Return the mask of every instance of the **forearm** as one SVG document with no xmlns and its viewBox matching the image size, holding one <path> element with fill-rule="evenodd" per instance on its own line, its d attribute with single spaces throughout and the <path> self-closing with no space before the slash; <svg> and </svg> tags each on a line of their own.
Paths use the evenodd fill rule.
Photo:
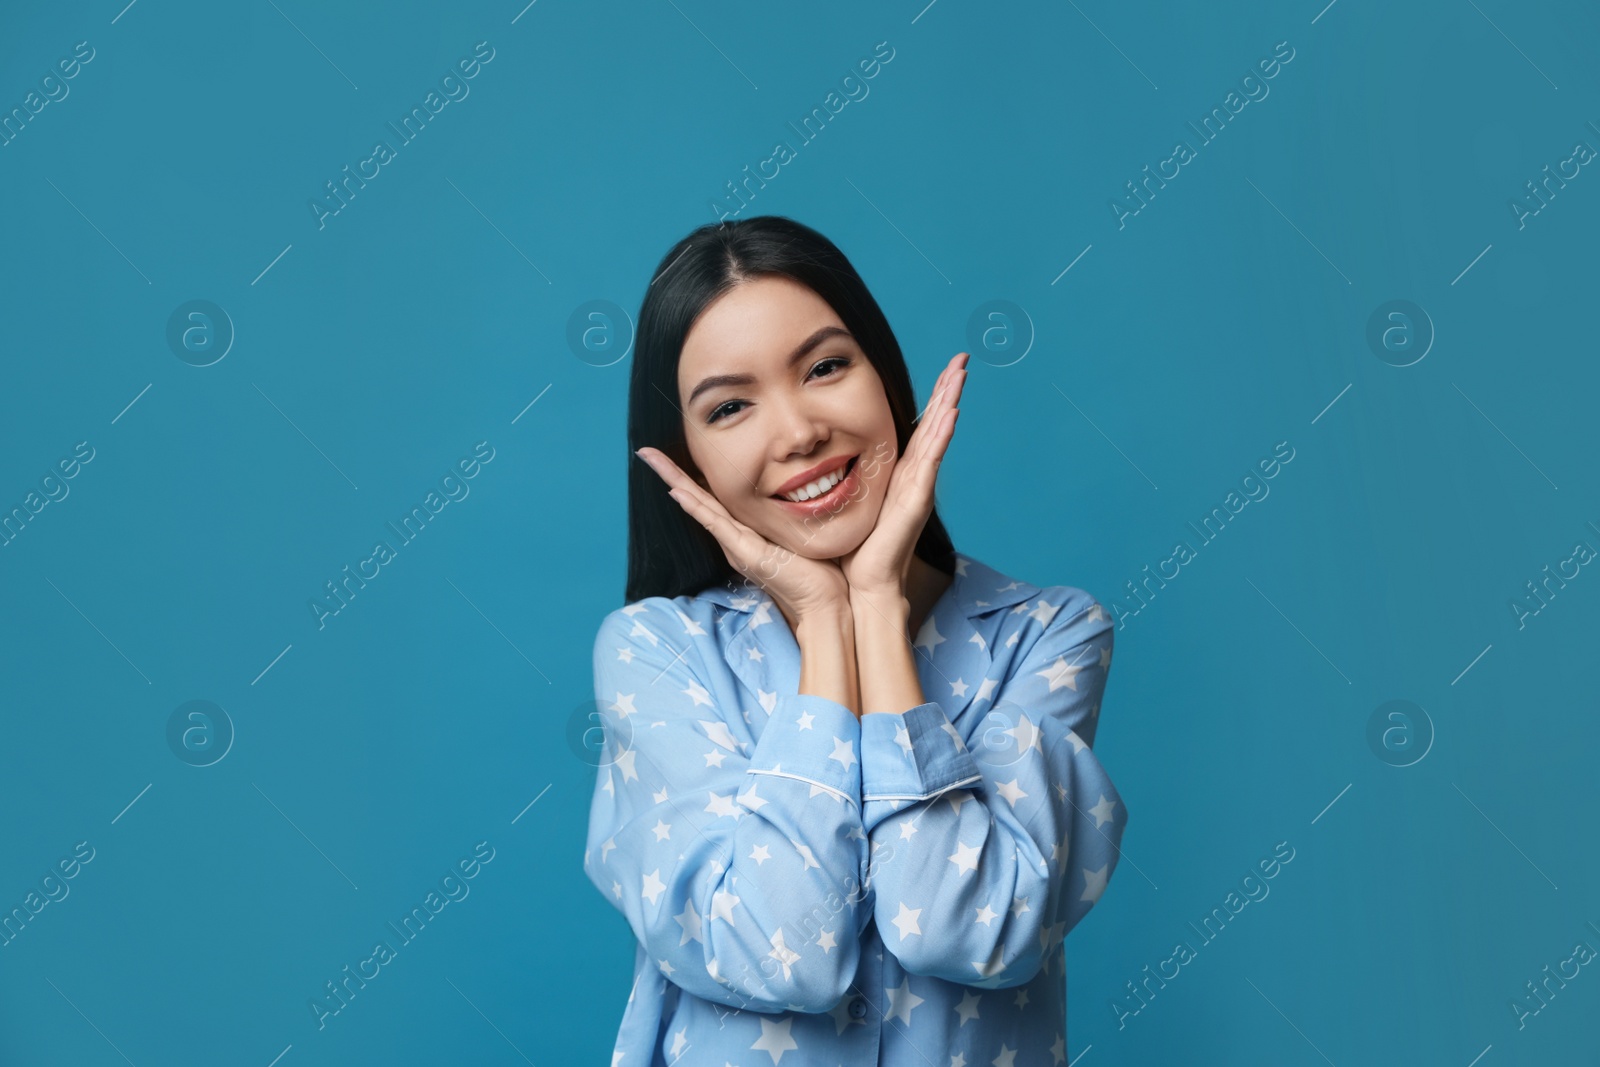
<svg viewBox="0 0 1600 1067">
<path fill-rule="evenodd" d="M 861 712 L 854 622 L 851 612 L 842 607 L 836 611 L 799 618 L 794 632 L 801 655 L 801 665 L 798 693 L 825 697 L 848 708 L 859 718 Z"/>
<path fill-rule="evenodd" d="M 855 650 L 862 715 L 877 712 L 902 713 L 925 702 L 907 630 L 909 606 L 904 597 L 879 598 L 852 596 L 851 609 L 855 639 Z"/>
</svg>

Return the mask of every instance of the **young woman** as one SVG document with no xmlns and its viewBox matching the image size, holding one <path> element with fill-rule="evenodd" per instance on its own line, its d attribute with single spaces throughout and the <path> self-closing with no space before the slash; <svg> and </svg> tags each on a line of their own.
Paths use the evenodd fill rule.
<svg viewBox="0 0 1600 1067">
<path fill-rule="evenodd" d="M 629 565 L 624 605 L 604 618 L 593 650 L 596 698 L 605 715 L 606 749 L 591 807 L 585 873 L 627 920 L 638 942 L 633 983 L 614 1048 L 613 1067 L 695 1064 L 851 1065 L 1043 1067 L 1067 1063 L 1063 937 L 1098 900 L 1117 863 L 1127 812 L 1091 746 L 1113 646 L 1112 620 L 1090 594 L 1071 586 L 1033 587 L 956 552 L 933 506 L 936 471 L 951 439 L 967 365 L 964 352 L 949 362 L 919 420 L 906 364 L 883 313 L 846 257 L 820 233 L 786 218 L 766 216 L 701 227 L 663 257 L 640 310 L 630 395 Z"/>
</svg>

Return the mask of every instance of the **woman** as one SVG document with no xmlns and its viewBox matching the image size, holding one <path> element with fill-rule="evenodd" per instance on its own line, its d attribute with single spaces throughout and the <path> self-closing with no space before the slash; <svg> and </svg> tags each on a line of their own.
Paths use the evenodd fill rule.
<svg viewBox="0 0 1600 1067">
<path fill-rule="evenodd" d="M 905 360 L 882 312 L 845 256 L 821 234 L 790 219 L 766 216 L 698 228 L 663 257 L 640 311 L 629 406 L 630 463 L 628 604 L 604 618 L 594 648 L 595 687 L 607 741 L 591 810 L 585 871 L 637 937 L 635 976 L 613 1053 L 613 1067 L 695 1064 L 853 1065 L 1041 1067 L 1066 1063 L 1063 937 L 1099 898 L 1116 864 L 1127 813 L 1090 747 L 1113 644 L 1111 618 L 1087 592 L 1071 586 L 1032 587 L 955 552 L 933 505 L 936 469 L 952 437 L 967 355 L 951 359 L 919 421 Z"/>
</svg>

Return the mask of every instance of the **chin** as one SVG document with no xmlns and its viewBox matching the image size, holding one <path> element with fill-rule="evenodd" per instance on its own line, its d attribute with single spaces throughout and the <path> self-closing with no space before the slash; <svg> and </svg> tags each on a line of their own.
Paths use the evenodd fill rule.
<svg viewBox="0 0 1600 1067">
<path fill-rule="evenodd" d="M 848 520 L 841 516 L 814 528 L 803 528 L 798 531 L 785 531 L 770 538 L 773 542 L 802 557 L 815 560 L 834 560 L 853 551 L 861 545 L 872 527 L 871 523 L 862 523 L 859 516 L 851 516 Z"/>
</svg>

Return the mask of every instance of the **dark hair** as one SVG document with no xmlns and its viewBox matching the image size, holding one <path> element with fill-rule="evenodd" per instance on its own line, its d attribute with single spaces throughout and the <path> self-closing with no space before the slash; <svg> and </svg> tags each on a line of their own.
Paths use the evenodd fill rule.
<svg viewBox="0 0 1600 1067">
<path fill-rule="evenodd" d="M 679 241 L 660 261 L 640 307 L 630 383 L 628 422 L 628 572 L 624 599 L 630 603 L 651 596 L 693 595 L 710 586 L 742 582 L 716 538 L 672 500 L 662 479 L 632 452 L 645 445 L 659 449 L 693 477 L 702 478 L 689 453 L 678 399 L 677 374 L 683 343 L 693 323 L 712 302 L 741 283 L 764 275 L 783 275 L 807 287 L 829 304 L 855 339 L 884 384 L 896 431 L 896 455 L 903 455 L 918 413 L 910 376 L 899 345 L 881 309 L 846 256 L 821 233 L 783 216 L 759 216 L 703 225 Z M 949 576 L 954 574 L 954 548 L 935 506 L 914 548 L 915 555 Z"/>
</svg>

